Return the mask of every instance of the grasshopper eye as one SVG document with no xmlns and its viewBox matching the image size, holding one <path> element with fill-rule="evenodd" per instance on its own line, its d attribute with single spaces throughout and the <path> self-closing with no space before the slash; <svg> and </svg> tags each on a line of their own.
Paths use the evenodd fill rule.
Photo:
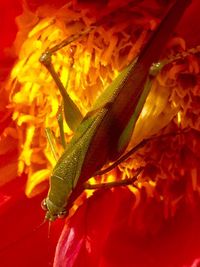
<svg viewBox="0 0 200 267">
<path fill-rule="evenodd" d="M 47 211 L 48 209 L 46 201 L 46 199 L 45 199 L 41 202 L 41 206 L 44 211 Z"/>
<path fill-rule="evenodd" d="M 60 212 L 59 211 L 58 218 L 65 218 L 67 216 L 67 212 L 68 211 L 64 210 Z"/>
</svg>

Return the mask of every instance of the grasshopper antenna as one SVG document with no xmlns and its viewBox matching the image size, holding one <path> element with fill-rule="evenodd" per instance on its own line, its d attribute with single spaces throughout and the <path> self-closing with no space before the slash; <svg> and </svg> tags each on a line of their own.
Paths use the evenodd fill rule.
<svg viewBox="0 0 200 267">
<path fill-rule="evenodd" d="M 33 230 L 34 232 L 41 228 L 46 222 L 46 219 L 44 219 L 41 224 L 40 224 Z"/>
<path fill-rule="evenodd" d="M 50 235 L 52 224 L 52 222 L 50 220 L 48 223 L 48 241 L 50 239 Z"/>
</svg>

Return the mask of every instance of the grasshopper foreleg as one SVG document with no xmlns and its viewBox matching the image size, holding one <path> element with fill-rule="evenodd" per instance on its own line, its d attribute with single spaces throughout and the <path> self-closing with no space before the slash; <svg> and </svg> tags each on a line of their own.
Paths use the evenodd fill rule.
<svg viewBox="0 0 200 267">
<path fill-rule="evenodd" d="M 65 116 L 66 121 L 70 128 L 74 131 L 80 123 L 83 117 L 79 109 L 73 101 L 69 96 L 57 73 L 56 72 L 54 66 L 53 67 L 51 56 L 52 58 L 52 53 L 49 51 L 45 51 L 47 52 L 43 53 L 39 60 L 47 69 L 55 82 L 61 94 L 63 99 Z"/>
<path fill-rule="evenodd" d="M 56 161 L 56 163 L 59 157 L 56 151 L 56 149 L 53 139 L 53 135 L 51 130 L 49 129 L 51 128 L 46 128 L 45 130 L 48 142 L 50 146 L 50 148 L 52 152 L 53 156 Z"/>
<path fill-rule="evenodd" d="M 59 50 L 68 45 L 82 36 L 86 35 L 93 30 L 97 26 L 91 26 L 84 30 L 83 30 L 79 33 L 68 37 L 58 44 L 49 49 L 43 53 L 39 59 L 39 60 L 46 68 L 49 72 L 56 84 L 61 94 L 63 99 L 64 109 L 64 113 L 65 119 L 68 125 L 72 131 L 75 131 L 78 126 L 82 120 L 84 118 L 83 117 L 79 109 L 74 102 L 70 97 L 67 92 L 59 76 L 56 72 L 54 67 L 52 63 L 52 55 Z M 68 76 L 68 79 L 66 87 L 68 86 L 69 78 Z M 71 65 L 70 68 L 72 67 Z"/>
<path fill-rule="evenodd" d="M 59 110 L 57 116 L 57 120 L 59 127 L 60 134 L 60 138 L 62 146 L 65 150 L 66 146 L 66 144 L 64 132 L 63 117 L 63 105 L 60 105 Z"/>
</svg>

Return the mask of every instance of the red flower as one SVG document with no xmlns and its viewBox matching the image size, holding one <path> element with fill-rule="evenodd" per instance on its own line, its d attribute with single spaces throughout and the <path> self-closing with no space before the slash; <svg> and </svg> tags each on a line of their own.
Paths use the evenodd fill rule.
<svg viewBox="0 0 200 267">
<path fill-rule="evenodd" d="M 199 212 L 200 204 L 198 190 L 193 192 L 191 183 L 187 188 L 187 178 L 192 170 L 197 168 L 196 179 L 199 183 L 199 170 L 198 166 L 199 156 L 198 148 L 200 143 L 197 132 L 188 135 L 187 145 L 183 146 L 180 155 L 183 157 L 176 159 L 178 167 L 177 175 L 180 175 L 182 165 L 186 173 L 181 181 L 171 180 L 170 173 L 166 189 L 162 180 L 158 183 L 158 191 L 162 191 L 163 195 L 169 197 L 169 202 L 178 191 L 187 195 L 171 216 L 165 216 L 166 203 L 159 201 L 157 197 L 148 198 L 144 188 L 139 190 L 139 194 L 134 195 L 126 188 L 119 188 L 112 190 L 101 190 L 97 192 L 82 205 L 71 218 L 67 219 L 61 235 L 61 231 L 64 221 L 60 220 L 53 223 L 50 229 L 50 234 L 48 238 L 48 223 L 42 225 L 44 215 L 40 207 L 40 203 L 44 196 L 44 192 L 30 199 L 25 196 L 26 175 L 17 176 L 17 161 L 15 157 L 19 151 L 18 143 L 8 145 L 6 153 L 1 148 L 1 144 L 5 149 L 5 140 L 2 134 L 0 141 L 0 166 L 1 170 L 11 162 L 13 167 L 5 168 L 5 177 L 10 177 L 7 171 L 11 170 L 16 176 L 6 179 L 1 171 L 0 208 L 0 234 L 1 238 L 0 245 L 0 253 L 1 265 L 5 267 L 16 266 L 47 266 L 53 264 L 54 250 L 57 244 L 54 267 L 98 266 L 102 267 L 135 266 L 140 267 L 144 266 L 181 267 L 198 267 L 200 260 L 200 236 L 199 228 L 200 216 Z M 0 45 L 1 92 L 4 92 L 4 83 L 17 55 L 12 47 L 17 31 L 15 19 L 22 11 L 22 2 L 9 0 L 2 4 L 0 17 L 2 21 L 3 38 Z M 187 11 L 178 28 L 179 31 L 191 47 L 200 43 L 199 31 L 199 1 L 195 0 Z M 0 133 L 12 122 L 11 115 L 6 108 L 9 96 L 5 96 L 4 101 L 0 102 L 0 116 L 3 115 Z M 159 159 L 159 153 L 152 155 L 154 161 L 159 160 L 163 165 L 167 165 L 171 155 L 166 155 Z M 57 8 L 61 7 L 67 1 L 51 1 L 45 0 L 42 4 L 48 4 Z M 27 5 L 34 11 L 41 5 L 40 1 L 27 1 Z M 120 4 L 120 1 L 103 1 L 104 9 L 107 4 L 112 9 L 115 4 Z M 153 170 L 152 166 L 148 166 L 147 173 Z M 80 1 L 81 7 L 85 5 L 84 1 Z M 198 107 L 196 98 L 193 103 Z"/>
</svg>

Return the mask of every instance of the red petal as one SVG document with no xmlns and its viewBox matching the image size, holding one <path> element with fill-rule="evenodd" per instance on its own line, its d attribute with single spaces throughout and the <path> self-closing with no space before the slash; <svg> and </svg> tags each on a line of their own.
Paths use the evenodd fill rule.
<svg viewBox="0 0 200 267">
<path fill-rule="evenodd" d="M 199 200 L 197 210 L 190 211 L 186 208 L 182 208 L 173 218 L 166 220 L 163 215 L 163 209 L 162 204 L 152 199 L 142 201 L 138 208 L 133 209 L 135 199 L 132 193 L 125 189 L 120 188 L 113 191 L 102 191 L 94 194 L 76 213 L 66 224 L 61 236 L 58 244 L 54 263 L 54 267 L 77 267 L 84 266 L 91 267 L 95 266 L 106 267 L 129 267 L 133 266 L 142 267 L 171 267 L 169 266 L 183 267 L 200 257 L 200 238 L 199 225 L 200 215 L 198 211 L 200 203 Z"/>
<path fill-rule="evenodd" d="M 11 183 L 1 189 L 0 198 L 0 257 L 1 261 L 0 265 L 4 267 L 18 266 L 23 267 L 33 267 L 37 266 L 42 267 L 49 266 L 49 263 L 53 261 L 53 257 L 57 240 L 61 230 L 63 222 L 60 220 L 51 226 L 49 239 L 48 236 L 48 223 L 41 225 L 44 220 L 44 214 L 40 206 L 41 201 L 44 196 L 38 196 L 28 200 L 24 194 L 24 186 L 26 177 L 22 177 L 17 179 L 16 179 Z"/>
<path fill-rule="evenodd" d="M 20 1 L 12 0 L 8 0 L 6 1 L 2 1 L 1 3 L 0 16 L 1 34 L 0 51 L 0 80 L 3 80 L 7 76 L 12 65 L 14 61 L 15 55 L 14 51 L 12 50 L 7 49 L 12 46 L 14 40 L 17 32 L 17 26 L 15 22 L 15 17 L 22 13 L 22 7 Z"/>
<path fill-rule="evenodd" d="M 27 6 L 31 9 L 30 10 L 34 11 L 35 10 L 39 7 L 45 5 L 49 5 L 53 7 L 54 8 L 59 8 L 68 3 L 69 2 L 71 1 L 69 0 L 56 0 L 58 1 L 52 0 L 42 0 L 44 1 L 38 0 L 26 0 L 26 2 Z"/>
<path fill-rule="evenodd" d="M 200 37 L 199 33 L 200 29 L 200 22 L 199 15 L 200 5 L 200 1 L 198 0 L 193 0 L 191 4 L 186 11 L 177 29 L 178 33 L 185 39 L 188 45 L 192 47 L 200 44 Z"/>
<path fill-rule="evenodd" d="M 83 258 L 84 260 L 84 266 L 98 266 L 98 262 L 100 257 L 108 235 L 109 235 L 110 230 L 113 226 L 113 219 L 118 212 L 119 201 L 120 194 L 113 195 L 111 191 L 107 191 L 106 194 L 95 194 L 95 199 L 92 198 L 87 201 L 69 221 L 69 224 L 67 223 L 60 238 L 57 249 L 54 266 L 58 267 L 65 266 L 81 266 L 81 261 L 83 265 Z M 123 196 L 133 198 L 131 194 L 126 195 L 124 191 L 120 191 Z M 101 216 L 97 216 L 98 211 L 102 211 L 103 209 L 104 211 Z M 96 205 L 93 205 L 95 201 Z M 107 204 L 105 209 L 105 203 Z"/>
</svg>

